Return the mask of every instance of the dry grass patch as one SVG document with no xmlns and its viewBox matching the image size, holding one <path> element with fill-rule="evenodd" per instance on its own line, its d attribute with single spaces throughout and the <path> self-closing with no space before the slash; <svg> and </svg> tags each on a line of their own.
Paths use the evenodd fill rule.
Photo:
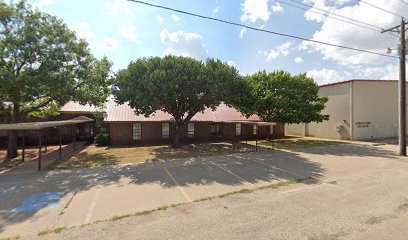
<svg viewBox="0 0 408 240">
<path fill-rule="evenodd" d="M 0 150 L 0 171 L 8 169 L 18 165 L 22 163 L 22 151 L 20 148 L 18 151 L 18 157 L 10 160 L 11 161 L 6 161 L 7 151 L 8 150 Z M 32 147 L 27 147 L 25 151 L 25 161 L 30 161 L 37 158 L 38 156 L 38 148 Z"/>
<path fill-rule="evenodd" d="M 175 149 L 170 146 L 145 146 L 123 147 L 98 147 L 94 145 L 89 146 L 79 153 L 61 162 L 57 161 L 48 167 L 52 169 L 66 169 L 103 166 L 119 164 L 138 163 L 142 163 L 152 161 L 181 158 L 227 154 L 233 153 L 232 144 L 223 142 L 221 143 L 191 144 L 184 145 L 181 148 Z"/>
<path fill-rule="evenodd" d="M 333 145 L 343 143 L 344 141 L 335 140 L 331 139 L 309 138 L 310 137 L 293 137 L 289 136 L 281 139 L 276 139 L 273 143 L 269 141 L 262 140 L 258 141 L 258 146 L 266 148 L 283 149 L 308 148 L 306 147 L 317 147 Z M 255 141 L 244 141 L 241 143 L 246 143 L 252 145 L 256 145 Z"/>
</svg>

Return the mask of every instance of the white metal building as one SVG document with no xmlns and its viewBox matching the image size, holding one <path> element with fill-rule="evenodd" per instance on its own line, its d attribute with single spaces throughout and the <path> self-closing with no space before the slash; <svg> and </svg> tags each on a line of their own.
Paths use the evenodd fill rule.
<svg viewBox="0 0 408 240">
<path fill-rule="evenodd" d="M 328 97 L 328 101 L 323 113 L 330 115 L 330 119 L 321 123 L 299 124 L 290 124 L 285 126 L 285 134 L 337 139 L 351 139 L 355 140 L 372 139 L 390 137 L 396 137 L 398 132 L 398 81 L 394 80 L 350 80 L 347 81 L 324 85 L 320 86 L 319 95 Z"/>
</svg>

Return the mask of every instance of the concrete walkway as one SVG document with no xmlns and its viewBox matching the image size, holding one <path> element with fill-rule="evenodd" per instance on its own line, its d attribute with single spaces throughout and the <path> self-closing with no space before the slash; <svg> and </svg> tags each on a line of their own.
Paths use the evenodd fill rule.
<svg viewBox="0 0 408 240">
<path fill-rule="evenodd" d="M 138 165 L 115 166 L 64 171 L 34 172 L 22 175 L 8 174 L 0 174 L 0 237 L 19 236 L 31 238 L 40 231 L 61 226 L 68 227 L 109 219 L 113 217 L 157 208 L 174 203 L 189 202 L 205 197 L 218 195 L 247 188 L 252 188 L 290 179 L 311 177 L 320 179 L 325 182 L 359 178 L 369 182 L 373 174 L 394 166 L 406 166 L 405 162 L 395 155 L 395 150 L 383 147 L 376 147 L 369 144 L 342 144 L 327 147 L 300 149 L 291 151 L 279 151 L 241 154 L 183 159 L 161 162 L 146 163 Z M 142 230 L 134 234 L 153 238 L 158 231 L 142 232 L 143 228 L 135 228 Z M 201 213 L 188 210 L 190 218 L 185 221 L 193 221 Z M 85 229 L 84 237 L 79 237 L 72 233 L 67 238 L 93 238 Z M 171 229 L 166 218 L 160 218 L 165 227 L 160 229 Z M 251 210 L 261 215 L 261 208 Z M 300 184 L 305 187 L 315 187 L 312 185 Z M 173 221 L 171 215 L 167 215 L 169 221 Z M 119 237 L 112 235 L 112 240 Z M 117 231 L 112 228 L 111 234 Z M 319 202 L 319 197 L 313 200 Z M 276 194 L 272 190 L 270 194 Z"/>
</svg>

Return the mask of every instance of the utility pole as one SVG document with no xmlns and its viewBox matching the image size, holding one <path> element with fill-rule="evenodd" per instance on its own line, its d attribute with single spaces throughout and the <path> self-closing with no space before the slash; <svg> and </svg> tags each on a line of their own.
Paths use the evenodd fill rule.
<svg viewBox="0 0 408 240">
<path fill-rule="evenodd" d="M 399 79 L 398 89 L 399 95 L 399 108 L 398 106 L 399 114 L 399 155 L 404 156 L 407 154 L 406 149 L 406 59 L 406 49 L 405 30 L 406 32 L 405 24 L 406 24 L 403 18 L 401 20 L 401 24 L 392 28 L 382 31 L 382 33 L 387 32 L 398 32 L 400 35 L 399 61 L 400 66 Z"/>
</svg>

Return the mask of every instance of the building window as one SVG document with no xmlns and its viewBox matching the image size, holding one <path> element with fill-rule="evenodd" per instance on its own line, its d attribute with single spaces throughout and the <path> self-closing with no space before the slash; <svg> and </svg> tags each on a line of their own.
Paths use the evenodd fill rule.
<svg viewBox="0 0 408 240">
<path fill-rule="evenodd" d="M 141 127 L 141 123 L 134 123 L 133 126 L 133 140 L 141 140 L 142 131 Z"/>
<path fill-rule="evenodd" d="M 242 132 L 241 123 L 236 123 L 236 136 L 240 136 Z"/>
<path fill-rule="evenodd" d="M 253 135 L 257 135 L 258 131 L 258 125 L 254 124 L 253 127 Z"/>
<path fill-rule="evenodd" d="M 217 123 L 215 124 L 211 124 L 211 136 L 214 137 L 222 137 L 223 134 L 222 129 L 222 124 Z"/>
<path fill-rule="evenodd" d="M 194 136 L 194 126 L 195 128 L 194 123 L 188 123 L 188 136 L 189 138 L 193 138 Z"/>
<path fill-rule="evenodd" d="M 170 136 L 169 123 L 162 123 L 162 139 L 169 139 Z"/>
<path fill-rule="evenodd" d="M 273 135 L 274 133 L 274 126 L 272 125 L 270 125 L 270 134 Z"/>
</svg>

